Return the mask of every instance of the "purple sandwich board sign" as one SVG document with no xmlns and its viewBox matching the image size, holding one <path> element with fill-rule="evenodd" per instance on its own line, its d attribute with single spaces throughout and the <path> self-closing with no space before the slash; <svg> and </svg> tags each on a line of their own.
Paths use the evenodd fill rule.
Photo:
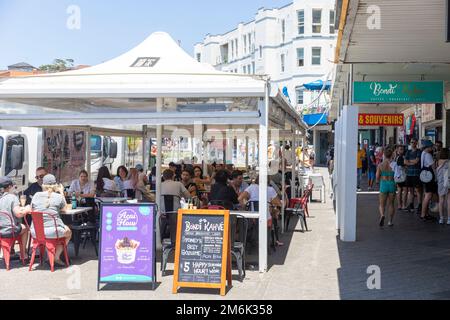
<svg viewBox="0 0 450 320">
<path fill-rule="evenodd" d="M 155 239 L 156 235 L 155 223 L 156 219 L 156 205 L 151 203 L 127 204 L 105 204 L 100 206 L 101 216 L 100 245 L 98 283 L 97 289 L 100 290 L 100 283 L 147 283 L 151 284 L 154 290 L 156 281 L 156 243 Z"/>
</svg>

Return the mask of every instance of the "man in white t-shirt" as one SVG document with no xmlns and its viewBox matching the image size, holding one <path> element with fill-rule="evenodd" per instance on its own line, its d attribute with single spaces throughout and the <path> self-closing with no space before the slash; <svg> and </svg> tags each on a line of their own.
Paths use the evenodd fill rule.
<svg viewBox="0 0 450 320">
<path fill-rule="evenodd" d="M 275 231 L 276 245 L 281 246 L 284 244 L 278 240 L 277 225 L 277 220 L 279 213 L 278 207 L 281 207 L 281 202 L 274 188 L 270 186 L 267 186 L 267 202 L 272 205 L 272 210 L 268 209 L 269 213 L 267 218 L 268 222 L 271 219 L 275 227 Z M 259 202 L 259 177 L 257 177 L 255 183 L 251 185 L 243 192 L 241 194 L 238 199 L 240 204 L 244 208 L 247 202 Z M 276 218 L 272 220 L 273 215 Z"/>
</svg>

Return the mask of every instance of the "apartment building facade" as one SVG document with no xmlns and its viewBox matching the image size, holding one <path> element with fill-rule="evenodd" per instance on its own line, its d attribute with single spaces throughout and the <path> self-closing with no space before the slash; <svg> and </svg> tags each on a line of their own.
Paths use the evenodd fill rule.
<svg viewBox="0 0 450 320">
<path fill-rule="evenodd" d="M 195 45 L 194 54 L 199 62 L 212 64 L 216 68 L 222 71 L 246 74 L 257 74 L 270 76 L 273 90 L 280 90 L 287 94 L 292 104 L 302 114 L 321 113 L 327 110 L 328 100 L 323 94 L 318 100 L 319 90 L 307 90 L 303 85 L 319 80 L 326 80 L 331 79 L 335 46 L 338 32 L 335 28 L 335 0 L 295 0 L 284 7 L 271 9 L 259 8 L 253 21 L 241 23 L 235 29 L 220 35 L 214 35 L 208 34 L 202 42 Z M 319 148 L 320 140 L 332 140 L 319 136 L 318 130 L 314 130 L 314 141 L 316 154 Z M 330 127 L 321 127 L 322 132 L 331 131 Z"/>
</svg>

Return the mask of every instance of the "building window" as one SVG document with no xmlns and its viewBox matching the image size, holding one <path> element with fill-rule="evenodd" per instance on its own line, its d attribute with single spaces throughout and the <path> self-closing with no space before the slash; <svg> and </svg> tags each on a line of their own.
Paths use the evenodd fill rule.
<svg viewBox="0 0 450 320">
<path fill-rule="evenodd" d="M 243 44 L 244 56 L 247 52 L 247 35 L 244 35 L 243 38 Z"/>
<path fill-rule="evenodd" d="M 199 53 L 197 53 L 197 61 L 200 62 L 201 62 L 201 54 Z"/>
<path fill-rule="evenodd" d="M 262 59 L 263 57 L 263 47 L 261 46 L 259 46 L 259 58 Z"/>
<path fill-rule="evenodd" d="M 303 67 L 304 65 L 304 48 L 297 48 L 297 53 L 298 67 Z"/>
<path fill-rule="evenodd" d="M 234 41 L 231 41 L 231 60 L 234 60 Z"/>
<path fill-rule="evenodd" d="M 248 51 L 249 53 L 253 53 L 252 46 L 252 35 L 250 32 L 248 35 Z"/>
<path fill-rule="evenodd" d="M 238 73 L 238 69 L 236 69 L 235 68 L 234 73 Z"/>
<path fill-rule="evenodd" d="M 285 54 L 281 54 L 281 72 L 285 72 Z"/>
<path fill-rule="evenodd" d="M 238 39 L 235 39 L 235 48 L 236 52 L 235 57 L 238 58 L 239 56 L 238 43 Z"/>
<path fill-rule="evenodd" d="M 243 66 L 243 73 L 246 74 L 247 73 L 247 69 L 246 66 Z"/>
<path fill-rule="evenodd" d="M 297 105 L 303 105 L 304 103 L 304 87 L 302 86 L 300 87 L 296 87 L 296 97 Z"/>
<path fill-rule="evenodd" d="M 330 10 L 330 25 L 329 30 L 330 34 L 334 34 L 335 32 L 335 12 L 334 10 Z"/>
<path fill-rule="evenodd" d="M 321 48 L 319 47 L 313 47 L 312 50 L 312 65 L 321 65 Z"/>
<path fill-rule="evenodd" d="M 281 22 L 281 31 L 282 39 L 282 43 L 285 43 L 286 29 L 286 21 L 283 19 Z"/>
<path fill-rule="evenodd" d="M 321 32 L 321 27 L 322 13 L 322 9 L 313 9 L 313 21 L 312 26 L 313 34 L 320 34 Z"/>
<path fill-rule="evenodd" d="M 305 21 L 304 16 L 304 10 L 299 10 L 298 12 L 297 10 L 298 22 L 298 33 L 299 35 L 303 35 L 305 30 L 304 29 L 304 25 Z"/>
<path fill-rule="evenodd" d="M 254 75 L 256 72 L 255 66 L 255 62 L 252 62 L 252 69 Z"/>
</svg>

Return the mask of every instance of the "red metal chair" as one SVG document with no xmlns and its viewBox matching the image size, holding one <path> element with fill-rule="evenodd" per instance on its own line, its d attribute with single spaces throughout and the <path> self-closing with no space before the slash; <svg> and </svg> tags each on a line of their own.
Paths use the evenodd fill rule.
<svg viewBox="0 0 450 320">
<path fill-rule="evenodd" d="M 11 250 L 14 246 L 16 242 L 19 244 L 20 248 L 20 258 L 24 266 L 25 264 L 25 253 L 23 247 L 22 240 L 20 235 L 15 235 L 14 232 L 15 227 L 13 219 L 9 213 L 0 211 L 0 214 L 10 220 L 11 225 L 11 229 L 13 233 L 11 238 L 3 238 L 0 233 L 0 245 L 3 252 L 3 257 L 5 262 L 6 268 L 6 270 L 10 271 L 10 258 Z"/>
<path fill-rule="evenodd" d="M 35 233 L 35 237 L 33 238 L 32 249 L 32 254 L 29 267 L 29 271 L 31 271 L 33 266 L 37 249 L 39 248 L 40 252 L 40 262 L 42 265 L 43 261 L 44 250 L 47 249 L 47 253 L 51 268 L 51 272 L 54 272 L 54 267 L 56 248 L 58 245 L 62 245 L 64 254 L 66 267 L 70 266 L 69 265 L 69 260 L 68 256 L 66 240 L 64 237 L 60 238 L 57 227 L 56 218 L 52 214 L 48 213 L 36 212 L 31 213 Z M 56 233 L 56 239 L 47 239 L 45 235 L 44 228 L 44 223 L 43 216 L 47 215 L 53 219 Z"/>
</svg>

